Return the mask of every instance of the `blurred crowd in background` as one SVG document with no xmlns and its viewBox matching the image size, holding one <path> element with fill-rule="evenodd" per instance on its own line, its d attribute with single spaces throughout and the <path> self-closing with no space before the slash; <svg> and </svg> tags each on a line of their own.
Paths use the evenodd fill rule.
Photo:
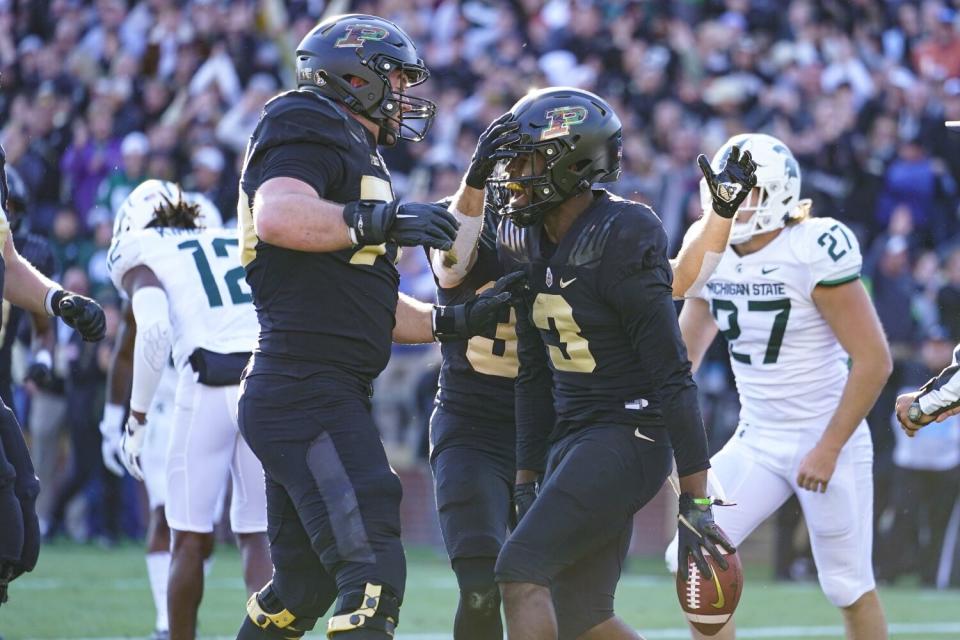
<svg viewBox="0 0 960 640">
<path fill-rule="evenodd" d="M 599 93 L 615 107 L 624 125 L 623 178 L 611 190 L 651 205 L 662 219 L 675 252 L 688 225 L 701 215 L 696 155 L 711 154 L 732 134 L 760 130 L 784 139 L 802 164 L 804 197 L 813 198 L 813 215 L 837 217 L 856 231 L 865 257 L 864 276 L 896 358 L 895 372 L 870 418 L 876 450 L 878 548 L 917 548 L 917 558 L 897 554 L 898 566 L 879 567 L 883 579 L 918 570 L 924 584 L 935 584 L 946 530 L 960 528 L 960 424 L 951 421 L 923 431 L 915 441 L 900 439 L 891 424 L 893 399 L 902 388 L 917 386 L 949 363 L 960 336 L 960 130 L 944 129 L 944 120 L 960 120 L 960 19 L 955 2 L 888 0 L 395 0 L 342 2 L 261 0 L 0 0 L 0 141 L 31 192 L 29 230 L 48 238 L 57 260 L 57 277 L 75 291 L 92 293 L 110 309 L 113 336 L 118 298 L 108 279 L 104 260 L 116 208 L 133 187 L 146 178 L 174 180 L 213 199 L 228 222 L 235 217 L 238 175 L 246 142 L 267 99 L 293 85 L 293 53 L 299 40 L 325 14 L 347 12 L 374 13 L 399 23 L 419 45 L 432 77 L 417 91 L 440 106 L 427 141 L 385 150 L 397 194 L 409 200 L 434 200 L 455 191 L 481 130 L 531 87 L 574 85 Z M 98 493 L 111 483 L 99 465 L 98 431 L 108 339 L 99 357 L 79 364 L 80 351 L 64 349 L 56 360 L 61 381 L 42 390 L 29 381 L 17 389 L 17 408 L 29 429 L 73 431 L 75 446 L 49 464 L 40 515 L 49 523 L 67 470 L 85 469 L 81 484 L 91 506 L 75 534 L 108 540 L 138 531 L 129 478 L 121 487 L 122 522 L 103 515 Z M 435 382 L 436 348 L 400 347 L 378 386 L 375 402 L 388 447 L 402 464 L 424 456 L 426 421 Z M 698 375 L 711 442 L 718 449 L 736 425 L 738 405 L 723 344 L 717 344 Z M 94 390 L 83 409 L 55 412 L 60 424 L 38 426 L 26 407 L 43 395 L 55 397 L 78 385 Z M 432 300 L 435 286 L 421 251 L 404 253 L 401 289 L 421 299 Z M 797 573 L 789 556 L 777 569 L 782 578 Z"/>
</svg>

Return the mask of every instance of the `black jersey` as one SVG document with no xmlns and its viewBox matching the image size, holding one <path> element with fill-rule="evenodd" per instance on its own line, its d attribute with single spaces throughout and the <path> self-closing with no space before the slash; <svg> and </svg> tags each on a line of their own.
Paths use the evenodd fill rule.
<svg viewBox="0 0 960 640">
<path fill-rule="evenodd" d="M 641 426 L 668 426 L 677 449 L 685 448 L 680 474 L 708 467 L 706 444 L 690 364 L 681 338 L 672 296 L 672 271 L 666 255 L 667 239 L 659 219 L 649 207 L 597 191 L 592 204 L 576 220 L 558 245 L 552 245 L 540 225 L 521 229 L 505 221 L 499 232 L 500 257 L 506 271 L 526 270 L 529 292 L 524 296 L 517 319 L 521 373 L 517 388 L 517 429 L 521 439 L 551 431 L 553 441 L 574 430 L 598 424 L 620 424 L 633 428 Z M 518 468 L 542 468 L 543 443 L 539 443 L 533 456 L 518 442 Z M 540 406 L 532 410 L 529 402 L 542 403 L 552 390 L 555 418 Z M 550 383 L 547 388 L 533 383 L 546 378 Z M 697 442 L 689 444 L 687 433 Z"/>
<path fill-rule="evenodd" d="M 24 316 L 24 309 L 13 306 L 5 298 L 2 303 L 2 326 L 0 326 L 0 383 L 7 384 L 11 381 L 11 362 L 13 345 L 21 322 Z M 47 277 L 53 277 L 56 266 L 55 260 L 46 238 L 32 233 L 19 233 L 13 235 L 14 244 L 19 254 L 33 265 Z"/>
<path fill-rule="evenodd" d="M 262 183 L 273 177 L 292 177 L 311 185 L 322 199 L 340 204 L 360 199 L 390 202 L 394 198 L 390 177 L 372 134 L 329 100 L 308 90 L 286 92 L 268 102 L 248 145 L 242 177 L 239 216 L 242 233 L 242 259 L 261 326 L 258 351 L 279 357 L 302 360 L 352 373 L 367 381 L 377 376 L 389 359 L 398 295 L 397 246 L 392 243 L 324 253 L 295 251 L 274 246 L 257 239 L 251 212 L 254 194 Z"/>
<path fill-rule="evenodd" d="M 476 336 L 467 341 L 453 341 L 441 343 L 442 360 L 438 396 L 439 402 L 451 413 L 480 420 L 512 424 L 514 420 L 514 383 L 518 368 L 516 347 L 515 314 L 512 308 L 506 308 L 503 313 L 494 338 Z M 503 273 L 496 251 L 496 214 L 489 207 L 484 215 L 484 221 L 478 244 L 476 261 L 462 282 L 455 287 L 445 289 L 438 286 L 437 294 L 439 303 L 443 305 L 461 304 L 473 297 L 477 292 L 491 286 Z"/>
</svg>

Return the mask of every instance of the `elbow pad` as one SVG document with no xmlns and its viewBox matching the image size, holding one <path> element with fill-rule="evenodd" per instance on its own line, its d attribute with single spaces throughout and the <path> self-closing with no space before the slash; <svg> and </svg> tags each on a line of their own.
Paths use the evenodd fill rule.
<svg viewBox="0 0 960 640">
<path fill-rule="evenodd" d="M 165 292 L 159 287 L 150 286 L 137 289 L 131 300 L 132 308 L 137 327 L 134 351 L 134 369 L 130 405 L 132 411 L 146 413 L 156 390 L 170 354 L 172 331 L 169 316 L 169 304 Z"/>
</svg>

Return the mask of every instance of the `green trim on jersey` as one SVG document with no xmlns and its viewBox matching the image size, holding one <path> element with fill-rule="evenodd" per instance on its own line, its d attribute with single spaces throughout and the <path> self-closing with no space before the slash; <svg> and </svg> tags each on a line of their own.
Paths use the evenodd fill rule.
<svg viewBox="0 0 960 640">
<path fill-rule="evenodd" d="M 834 280 L 828 280 L 817 283 L 817 286 L 833 287 L 845 284 L 860 279 L 860 274 L 858 273 L 853 275 Z"/>
</svg>

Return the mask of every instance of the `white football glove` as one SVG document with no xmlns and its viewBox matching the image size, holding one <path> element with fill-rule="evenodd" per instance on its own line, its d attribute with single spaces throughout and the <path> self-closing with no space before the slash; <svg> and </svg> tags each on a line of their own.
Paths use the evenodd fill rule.
<svg viewBox="0 0 960 640">
<path fill-rule="evenodd" d="M 99 426 L 102 437 L 101 451 L 104 465 L 110 472 L 119 477 L 124 476 L 124 469 L 121 463 L 120 444 L 122 438 L 124 409 L 121 405 L 107 404 L 104 409 L 103 418 Z"/>
<path fill-rule="evenodd" d="M 122 454 L 120 458 L 124 466 L 130 474 L 132 476 L 139 481 L 143 481 L 143 472 L 141 466 L 140 457 L 146 433 L 147 422 L 140 424 L 132 414 L 128 419 L 125 426 L 121 440 L 121 444 Z"/>
</svg>

